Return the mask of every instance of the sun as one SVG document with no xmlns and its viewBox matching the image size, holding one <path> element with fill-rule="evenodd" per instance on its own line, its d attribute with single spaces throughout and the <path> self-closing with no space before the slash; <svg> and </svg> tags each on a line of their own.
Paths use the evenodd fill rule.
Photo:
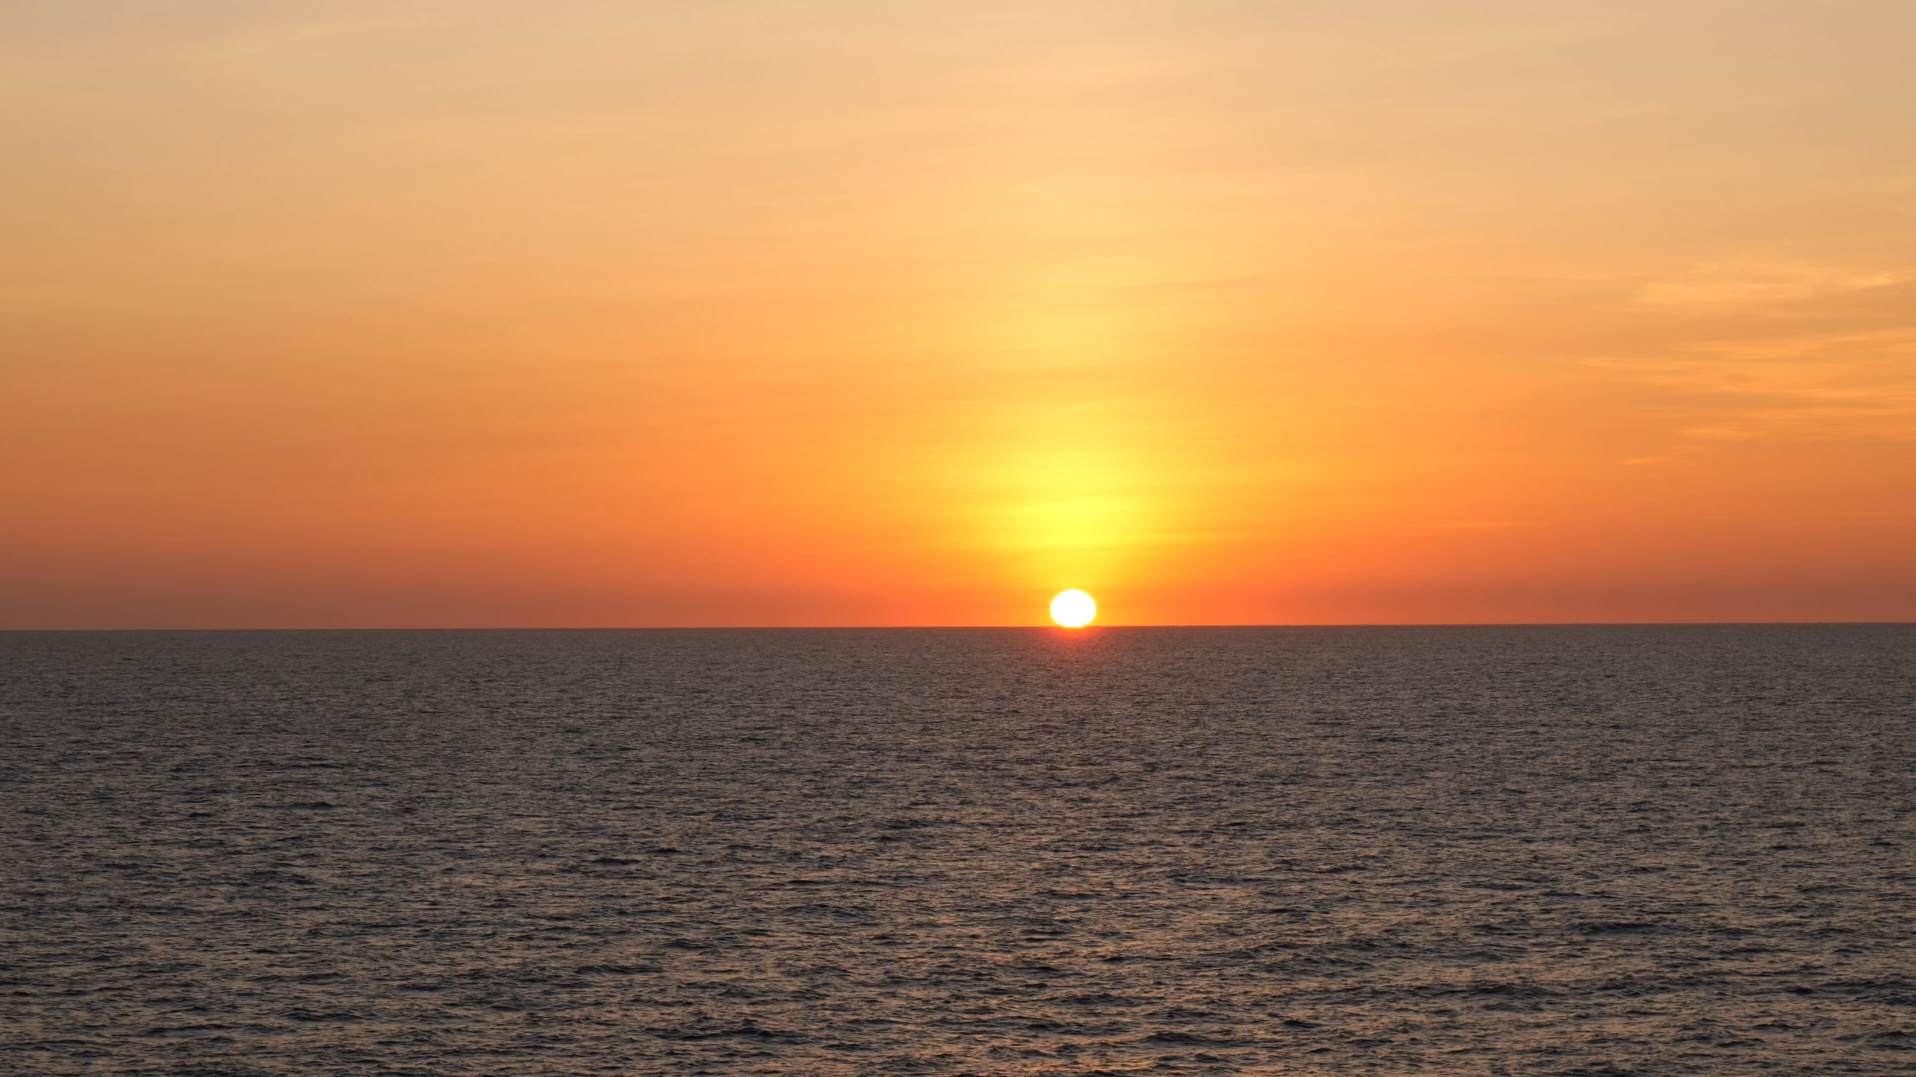
<svg viewBox="0 0 1916 1077">
<path fill-rule="evenodd" d="M 1081 590 L 1071 589 L 1059 593 L 1052 601 L 1050 607 L 1051 616 L 1061 626 L 1072 628 L 1081 627 L 1091 622 L 1096 614 L 1096 603 L 1090 595 Z"/>
</svg>

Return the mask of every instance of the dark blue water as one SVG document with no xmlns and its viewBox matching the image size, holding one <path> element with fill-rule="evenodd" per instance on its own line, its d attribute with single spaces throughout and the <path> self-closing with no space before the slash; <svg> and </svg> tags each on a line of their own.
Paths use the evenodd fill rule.
<svg viewBox="0 0 1916 1077">
<path fill-rule="evenodd" d="M 1916 1059 L 1916 627 L 1807 627 L 849 631 L 0 635 L 0 1072 L 8 1074 L 976 1074 L 1203 1073 L 1912 1074 Z"/>
</svg>

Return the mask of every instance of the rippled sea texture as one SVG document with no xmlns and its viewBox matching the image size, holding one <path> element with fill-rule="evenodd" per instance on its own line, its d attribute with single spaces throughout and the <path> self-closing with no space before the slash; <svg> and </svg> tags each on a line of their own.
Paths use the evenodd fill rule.
<svg viewBox="0 0 1916 1077">
<path fill-rule="evenodd" d="M 289 1074 L 1870 1073 L 1916 1071 L 1916 627 L 1040 630 L 0 635 L 0 1071 L 9 1074 Z"/>
</svg>

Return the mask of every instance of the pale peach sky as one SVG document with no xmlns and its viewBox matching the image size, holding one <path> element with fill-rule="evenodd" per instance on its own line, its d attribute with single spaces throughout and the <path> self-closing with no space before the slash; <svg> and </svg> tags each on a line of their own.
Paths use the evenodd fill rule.
<svg viewBox="0 0 1916 1077">
<path fill-rule="evenodd" d="M 1091 590 L 1107 623 L 1916 619 L 1916 4 L 1893 2 L 970 2 L 120 2 L 0 3 L 0 627 L 1038 623 L 1056 590 Z"/>
</svg>

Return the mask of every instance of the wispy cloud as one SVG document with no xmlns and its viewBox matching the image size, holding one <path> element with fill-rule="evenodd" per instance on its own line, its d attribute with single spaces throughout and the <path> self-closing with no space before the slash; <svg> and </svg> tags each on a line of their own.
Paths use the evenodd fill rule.
<svg viewBox="0 0 1916 1077">
<path fill-rule="evenodd" d="M 1916 279 L 1916 271 L 1848 267 L 1787 260 L 1748 260 L 1705 263 L 1646 284 L 1639 293 L 1639 300 L 1649 306 L 1740 306 L 1802 300 L 1895 285 Z"/>
<path fill-rule="evenodd" d="M 1685 437 L 1699 441 L 1733 441 L 1772 436 L 1850 436 L 1916 438 L 1916 328 L 1893 329 L 1704 342 L 1658 358 L 1594 358 L 1589 364 L 1697 398 L 1694 421 L 1680 428 Z"/>
</svg>

